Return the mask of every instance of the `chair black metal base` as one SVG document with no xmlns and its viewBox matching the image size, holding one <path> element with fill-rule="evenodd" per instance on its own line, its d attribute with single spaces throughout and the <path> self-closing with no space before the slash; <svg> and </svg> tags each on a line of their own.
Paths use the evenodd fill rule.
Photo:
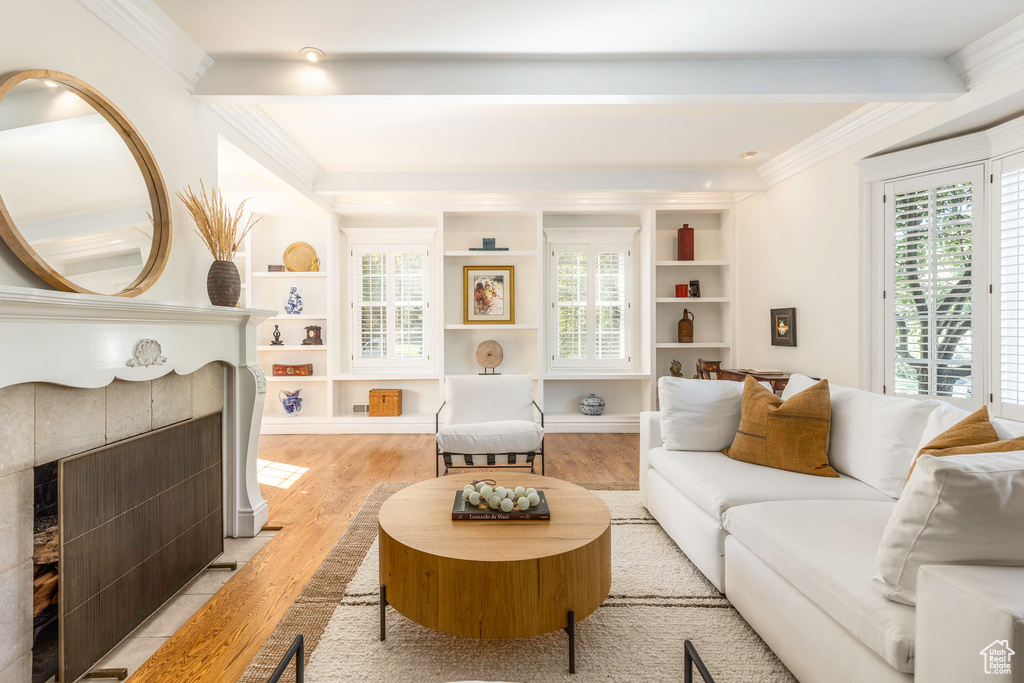
<svg viewBox="0 0 1024 683">
<path fill-rule="evenodd" d="M 693 683 L 693 673 L 692 669 L 695 665 L 705 683 L 715 683 L 713 678 L 690 640 L 684 640 L 684 683 Z"/>
<path fill-rule="evenodd" d="M 567 617 L 567 625 L 564 629 L 568 636 L 569 654 L 569 674 L 576 674 L 575 658 L 575 620 L 574 611 L 569 611 Z"/>
<path fill-rule="evenodd" d="M 439 457 L 437 462 L 436 473 L 436 477 L 447 476 L 450 470 L 496 469 L 529 469 L 531 474 L 535 474 L 535 462 L 516 464 L 502 464 L 472 465 L 444 465 L 444 472 L 441 473 L 440 468 L 443 461 L 443 457 Z M 544 474 L 544 461 L 541 457 L 542 475 Z"/>
<path fill-rule="evenodd" d="M 386 597 L 386 586 L 381 584 L 380 589 L 380 641 L 383 642 L 386 638 L 386 608 L 388 604 Z"/>
<path fill-rule="evenodd" d="M 269 678 L 267 683 L 277 683 L 285 671 L 292 658 L 295 657 L 295 677 L 296 683 L 304 683 L 304 642 L 302 634 L 298 634 L 292 642 L 288 650 L 280 662 L 277 668 Z"/>
</svg>

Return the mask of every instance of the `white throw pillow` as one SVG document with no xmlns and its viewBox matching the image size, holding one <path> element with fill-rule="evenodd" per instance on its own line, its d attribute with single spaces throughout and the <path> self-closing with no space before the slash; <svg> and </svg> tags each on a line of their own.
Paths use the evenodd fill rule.
<svg viewBox="0 0 1024 683">
<path fill-rule="evenodd" d="M 743 382 L 700 380 L 662 376 L 658 382 L 661 430 L 664 449 L 679 451 L 720 451 L 731 446 L 739 427 L 742 407 Z"/>
<path fill-rule="evenodd" d="M 517 420 L 454 425 L 441 427 L 436 435 L 436 440 L 442 452 L 468 454 L 497 454 L 534 452 L 539 448 L 544 436 L 544 429 L 534 422 Z"/>
<path fill-rule="evenodd" d="M 892 397 L 842 386 L 830 385 L 831 405 L 831 422 L 829 452 L 829 463 L 835 470 L 853 477 L 894 498 L 899 497 L 914 458 L 919 450 L 919 443 L 930 413 L 936 408 L 936 402 Z M 794 375 L 783 392 L 783 399 L 814 384 L 816 380 L 800 375 Z"/>
<path fill-rule="evenodd" d="M 1002 453 L 944 456 L 921 455 L 902 497 L 895 506 L 882 538 L 877 558 L 879 575 L 873 579 L 873 585 L 885 597 L 896 602 L 915 605 L 919 567 L 924 565 L 943 564 L 967 564 L 1009 566 L 1024 566 L 1024 450 Z"/>
</svg>

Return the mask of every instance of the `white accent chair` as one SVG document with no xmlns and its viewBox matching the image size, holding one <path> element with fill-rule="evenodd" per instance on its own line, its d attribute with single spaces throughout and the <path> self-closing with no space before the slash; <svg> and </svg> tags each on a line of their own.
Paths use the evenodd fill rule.
<svg viewBox="0 0 1024 683">
<path fill-rule="evenodd" d="M 544 415 L 533 399 L 532 379 L 527 375 L 460 375 L 445 377 L 446 398 L 436 414 L 435 423 L 436 450 L 435 459 L 436 476 L 441 476 L 440 467 L 443 460 L 445 474 L 451 469 L 479 467 L 528 467 L 534 472 L 535 459 L 539 454 L 541 461 L 541 474 L 544 474 Z M 540 414 L 540 425 L 535 422 L 534 409 Z"/>
</svg>

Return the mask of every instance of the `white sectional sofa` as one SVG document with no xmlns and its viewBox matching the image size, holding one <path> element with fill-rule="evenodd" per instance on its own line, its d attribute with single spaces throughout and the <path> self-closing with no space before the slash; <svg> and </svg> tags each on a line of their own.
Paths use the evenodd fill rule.
<svg viewBox="0 0 1024 683">
<path fill-rule="evenodd" d="M 662 413 L 650 412 L 641 415 L 640 492 L 642 502 L 697 567 L 720 589 L 802 683 L 969 682 L 1024 683 L 1024 567 L 926 566 L 920 571 L 916 607 L 887 600 L 872 584 L 881 540 L 901 486 L 918 447 L 968 414 L 937 402 L 913 402 L 833 386 L 830 462 L 841 475 L 838 479 L 801 474 L 735 461 L 717 451 L 667 450 L 662 439 Z M 1011 675 L 986 674 L 981 649 L 999 640 L 1020 654 Z M 1007 437 L 1024 434 L 1024 425 L 1001 423 L 996 428 Z M 785 398 L 808 385 L 795 377 Z"/>
</svg>

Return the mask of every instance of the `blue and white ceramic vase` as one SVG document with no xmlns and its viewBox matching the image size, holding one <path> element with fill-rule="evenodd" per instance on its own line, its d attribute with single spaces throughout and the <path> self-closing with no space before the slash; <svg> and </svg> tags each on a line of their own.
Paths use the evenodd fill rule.
<svg viewBox="0 0 1024 683">
<path fill-rule="evenodd" d="M 297 315 L 302 313 L 303 309 L 303 302 L 298 287 L 291 287 L 288 297 L 284 305 L 285 313 L 291 315 Z"/>
<path fill-rule="evenodd" d="M 605 400 L 592 393 L 580 400 L 580 407 L 582 414 L 590 416 L 601 416 L 605 407 Z"/>
<path fill-rule="evenodd" d="M 299 395 L 302 389 L 297 389 L 291 393 L 283 389 L 279 393 L 279 398 L 286 413 L 290 415 L 298 414 L 301 410 L 302 406 L 302 399 Z"/>
</svg>

